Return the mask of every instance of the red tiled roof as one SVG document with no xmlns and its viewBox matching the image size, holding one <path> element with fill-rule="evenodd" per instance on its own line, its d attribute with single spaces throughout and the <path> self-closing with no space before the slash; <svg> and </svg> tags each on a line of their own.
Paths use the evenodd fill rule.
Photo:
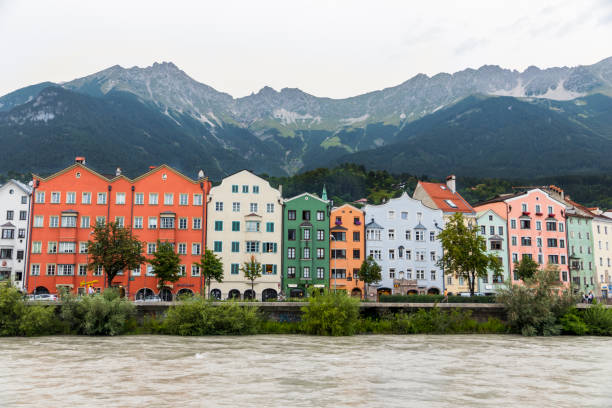
<svg viewBox="0 0 612 408">
<path fill-rule="evenodd" d="M 434 202 L 439 209 L 445 212 L 454 212 L 471 213 L 475 211 L 470 204 L 457 192 L 453 193 L 445 183 L 435 183 L 418 181 L 420 185 Z M 446 199 L 455 204 L 456 208 L 448 204 Z"/>
</svg>

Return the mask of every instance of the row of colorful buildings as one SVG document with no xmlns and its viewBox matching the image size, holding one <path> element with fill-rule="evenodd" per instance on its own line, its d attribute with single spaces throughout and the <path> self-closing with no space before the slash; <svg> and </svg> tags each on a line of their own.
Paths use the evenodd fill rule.
<svg viewBox="0 0 612 408">
<path fill-rule="evenodd" d="M 280 297 L 303 297 L 311 288 L 344 290 L 353 296 L 375 298 L 381 294 L 438 294 L 446 290 L 451 294 L 467 293 L 467 281 L 445 274 L 437 263 L 444 252 L 438 236 L 454 213 L 461 212 L 467 224 L 485 238 L 488 251 L 501 259 L 503 275 L 478 279 L 477 292 L 490 295 L 506 282 L 519 282 L 512 265 L 521 258 L 530 257 L 541 265 L 553 264 L 559 267 L 559 280 L 577 291 L 607 296 L 612 280 L 611 214 L 579 205 L 554 186 L 521 188 L 517 193 L 499 196 L 472 206 L 457 193 L 455 176 L 449 176 L 445 183 L 419 182 L 412 197 L 405 193 L 379 205 L 367 204 L 361 208 L 347 204 L 334 208 L 324 189 L 321 195 L 306 193 L 284 199 L 281 186 L 276 190 L 265 180 L 245 170 L 227 177 L 214 187 L 201 170 L 196 180 L 192 179 L 165 165 L 154 167 L 140 177 L 129 179 L 118 170 L 112 175 L 101 174 L 86 166 L 84 157 L 77 157 L 73 165 L 48 177 L 33 176 L 31 186 L 12 180 L 0 187 L 0 280 L 9 280 L 28 293 L 56 293 L 62 289 L 84 294 L 88 285 L 99 291 L 105 287 L 104 270 L 88 270 L 87 244 L 96 223 L 112 221 L 130 229 L 143 244 L 145 257 L 152 258 L 159 240 L 173 243 L 181 261 L 181 276 L 178 282 L 160 287 L 151 265 L 146 263 L 132 270 L 120 272 L 112 283 L 131 299 L 142 299 L 154 294 L 168 301 L 183 293 L 204 293 L 204 282 L 198 264 L 205 248 L 211 250 L 223 260 L 224 280 L 206 289 L 212 297 L 268 300 Z M 372 256 L 382 269 L 382 280 L 370 286 L 368 294 L 359 276 L 359 268 L 367 256 Z M 262 276 L 255 281 L 253 290 L 240 267 L 253 257 L 262 265 Z"/>
</svg>

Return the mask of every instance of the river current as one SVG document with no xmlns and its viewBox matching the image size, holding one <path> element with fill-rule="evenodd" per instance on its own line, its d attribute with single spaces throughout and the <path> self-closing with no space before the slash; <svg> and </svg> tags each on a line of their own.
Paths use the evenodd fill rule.
<svg viewBox="0 0 612 408">
<path fill-rule="evenodd" d="M 360 336 L 341 338 L 275 335 L 271 336 L 176 337 L 156 336 L 0 338 L 0 407 L 332 407 L 612 407 L 612 339 L 591 337 L 528 338 L 506 335 L 458 335 Z"/>
</svg>

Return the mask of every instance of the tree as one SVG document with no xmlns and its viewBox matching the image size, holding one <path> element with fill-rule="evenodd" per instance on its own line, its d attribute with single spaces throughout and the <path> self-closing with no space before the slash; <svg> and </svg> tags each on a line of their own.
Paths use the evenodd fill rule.
<svg viewBox="0 0 612 408">
<path fill-rule="evenodd" d="M 533 278 L 539 267 L 539 264 L 529 257 L 525 256 L 519 261 L 514 263 L 514 270 L 518 278 L 524 281 Z"/>
<path fill-rule="evenodd" d="M 196 263 L 200 269 L 202 275 L 205 280 L 205 289 L 208 288 L 208 292 L 210 292 L 210 287 L 211 279 L 213 279 L 219 283 L 221 283 L 223 279 L 223 265 L 220 257 L 217 257 L 210 249 L 206 249 L 202 255 L 200 263 Z M 205 299 L 207 297 L 205 294 Z"/>
<path fill-rule="evenodd" d="M 475 285 L 476 278 L 488 276 L 488 271 L 491 270 L 494 275 L 500 275 L 502 270 L 502 265 L 498 258 L 491 254 L 486 254 L 486 242 L 485 238 L 477 234 L 477 229 L 466 226 L 462 213 L 455 213 L 447 224 L 445 229 L 437 235 L 442 243 L 444 253 L 438 264 L 440 267 L 444 268 L 444 273 L 453 275 L 456 279 L 460 277 L 467 279 L 471 297 L 474 295 Z"/>
<path fill-rule="evenodd" d="M 168 282 L 175 282 L 179 280 L 180 276 L 180 256 L 176 253 L 172 244 L 168 242 L 162 242 L 158 240 L 157 243 L 157 249 L 149 263 L 153 266 L 153 271 L 158 279 L 158 283 L 160 290 Z"/>
<path fill-rule="evenodd" d="M 366 284 L 364 300 L 365 299 L 367 300 L 369 285 L 376 282 L 380 281 L 382 278 L 380 265 L 375 261 L 371 254 L 363 262 L 359 270 L 359 278 Z"/>
<path fill-rule="evenodd" d="M 251 281 L 251 290 L 254 295 L 254 281 L 262 276 L 262 267 L 261 263 L 257 262 L 254 255 L 252 255 L 249 261 L 244 263 L 240 270 L 245 274 L 245 278 Z"/>
<path fill-rule="evenodd" d="M 105 272 L 108 286 L 112 286 L 112 281 L 120 270 L 130 270 L 138 267 L 147 260 L 142 254 L 142 243 L 136 238 L 135 238 L 130 230 L 122 227 L 113 221 L 106 224 L 99 223 L 94 227 L 93 236 L 93 241 L 88 241 L 89 264 L 88 266 L 90 270 L 95 270 L 101 266 Z"/>
</svg>

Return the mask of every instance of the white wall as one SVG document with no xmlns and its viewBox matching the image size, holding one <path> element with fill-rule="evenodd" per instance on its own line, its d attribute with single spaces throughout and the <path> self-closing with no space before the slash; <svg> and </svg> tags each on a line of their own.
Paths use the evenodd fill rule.
<svg viewBox="0 0 612 408">
<path fill-rule="evenodd" d="M 30 196 L 29 189 L 25 186 L 10 179 L 7 183 L 0 187 L 0 229 L 3 235 L 0 235 L 0 249 L 12 249 L 12 254 L 10 258 L 0 259 L 0 270 L 3 275 L 10 274 L 10 278 L 14 285 L 23 291 L 26 276 L 25 272 L 27 267 L 26 262 L 26 255 L 29 215 L 29 200 Z M 12 230 L 14 238 L 3 238 L 5 229 L 7 234 Z M 11 220 L 7 219 L 7 211 L 13 211 L 13 215 Z M 23 251 L 23 258 L 18 260 L 18 251 Z M 25 219 L 20 219 L 21 212 L 25 212 Z M 22 197 L 25 197 L 24 202 L 22 204 Z"/>
</svg>

